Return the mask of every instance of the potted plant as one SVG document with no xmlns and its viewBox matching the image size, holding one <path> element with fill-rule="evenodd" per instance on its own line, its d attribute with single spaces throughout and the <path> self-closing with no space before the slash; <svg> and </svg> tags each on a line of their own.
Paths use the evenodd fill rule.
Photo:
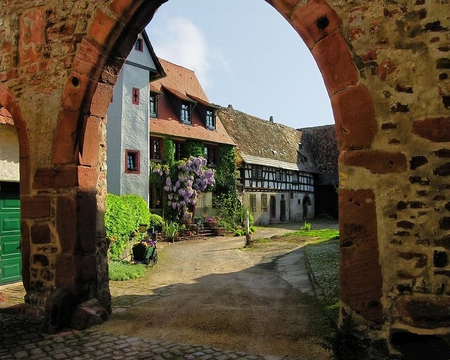
<svg viewBox="0 0 450 360">
<path fill-rule="evenodd" d="M 176 222 L 170 222 L 165 228 L 165 235 L 168 241 L 174 242 L 175 238 L 178 236 L 179 232 L 179 224 Z"/>
</svg>

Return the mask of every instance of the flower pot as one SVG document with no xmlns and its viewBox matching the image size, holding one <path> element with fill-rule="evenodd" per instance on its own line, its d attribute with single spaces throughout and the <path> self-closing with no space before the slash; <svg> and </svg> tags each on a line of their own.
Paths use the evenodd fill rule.
<svg viewBox="0 0 450 360">
<path fill-rule="evenodd" d="M 144 244 L 140 243 L 137 244 L 132 247 L 133 256 L 133 260 L 136 262 L 140 262 L 144 261 L 146 253 L 147 248 Z"/>
<path fill-rule="evenodd" d="M 225 227 L 217 227 L 219 228 L 214 228 L 214 229 L 216 236 L 223 236 L 225 235 L 226 229 Z"/>
</svg>

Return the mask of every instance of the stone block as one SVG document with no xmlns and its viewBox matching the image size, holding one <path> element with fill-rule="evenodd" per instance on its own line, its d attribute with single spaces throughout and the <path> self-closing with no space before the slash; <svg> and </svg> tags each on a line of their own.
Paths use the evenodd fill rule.
<svg viewBox="0 0 450 360">
<path fill-rule="evenodd" d="M 50 198 L 41 196 L 37 197 L 22 197 L 21 202 L 21 217 L 24 219 L 29 219 L 46 218 L 50 216 L 51 210 L 51 205 Z"/>
<path fill-rule="evenodd" d="M 78 169 L 78 184 L 80 188 L 95 188 L 97 184 L 99 176 L 97 169 L 92 167 L 84 166 L 79 166 Z"/>
<path fill-rule="evenodd" d="M 80 113 L 76 111 L 61 109 L 59 116 L 58 125 L 55 136 L 55 139 L 52 156 L 52 164 L 65 164 L 74 162 L 78 153 L 75 144 L 73 136 L 78 126 L 79 121 L 83 121 L 80 118 Z"/>
<path fill-rule="evenodd" d="M 102 83 L 98 83 L 92 99 L 90 110 L 91 115 L 99 117 L 104 118 L 106 114 L 111 101 L 111 99 L 113 92 L 113 85 L 109 84 Z"/>
<path fill-rule="evenodd" d="M 316 43 L 338 29 L 342 25 L 342 21 L 333 9 L 323 0 L 310 0 L 304 5 L 296 9 L 292 14 L 290 19 L 292 24 L 304 41 L 307 46 L 311 49 L 315 46 Z"/>
<path fill-rule="evenodd" d="M 379 323 L 383 322 L 383 317 L 381 301 L 382 293 L 382 282 L 381 267 L 379 261 L 379 255 L 375 198 L 373 191 L 369 189 L 354 190 L 346 189 L 341 189 L 339 194 L 340 214 L 340 268 L 341 290 L 341 300 L 366 319 Z"/>
<path fill-rule="evenodd" d="M 97 299 L 92 299 L 78 305 L 74 308 L 70 317 L 70 328 L 77 330 L 83 330 L 95 325 L 99 325 L 108 320 L 109 315 L 106 309 L 99 303 Z"/>
<path fill-rule="evenodd" d="M 35 244 L 47 244 L 51 243 L 51 231 L 48 224 L 46 223 L 39 223 L 31 226 L 31 235 L 32 243 Z"/>
<path fill-rule="evenodd" d="M 450 117 L 441 117 L 439 118 L 429 118 L 422 120 L 416 121 L 413 123 L 412 130 L 413 134 L 415 134 L 421 137 L 429 140 L 435 142 L 450 142 Z"/>
<path fill-rule="evenodd" d="M 402 323 L 420 328 L 431 329 L 450 326 L 450 313 L 448 310 L 450 307 L 450 297 L 407 297 L 403 297 L 395 302 L 395 309 L 394 316 Z"/>
<path fill-rule="evenodd" d="M 362 149 L 370 147 L 377 131 L 377 125 L 370 95 L 367 90 L 363 85 L 356 85 L 348 88 L 333 95 L 331 101 L 336 124 L 337 140 L 339 149 L 343 150 L 352 149 Z"/>
<path fill-rule="evenodd" d="M 290 18 L 292 13 L 296 7 L 299 2 L 300 4 L 301 0 L 265 0 L 274 7 L 282 16 L 290 22 Z"/>
<path fill-rule="evenodd" d="M 111 35 L 115 27 L 119 24 L 117 20 L 112 18 L 99 9 L 95 13 L 94 18 L 88 31 L 89 36 L 93 39 L 100 45 L 107 48 L 107 42 L 111 40 Z"/>
<path fill-rule="evenodd" d="M 76 253 L 77 226 L 76 228 L 77 221 L 76 216 L 76 200 L 72 197 L 66 197 L 60 196 L 57 201 L 56 216 L 57 229 L 60 241 L 61 249 L 62 253 Z"/>
<path fill-rule="evenodd" d="M 358 150 L 356 151 L 342 151 L 340 157 L 340 163 L 350 166 L 364 167 L 374 174 L 400 173 L 407 170 L 407 163 L 406 156 L 401 153 L 371 150 Z"/>
<path fill-rule="evenodd" d="M 335 31 L 317 43 L 312 50 L 312 53 L 321 71 L 328 93 L 330 97 L 337 92 L 357 83 L 358 79 L 358 72 L 347 45 L 342 36 L 338 31 Z M 366 104 L 366 108 L 372 109 L 372 100 Z"/>
<path fill-rule="evenodd" d="M 91 192 L 80 192 L 77 197 L 77 209 L 76 213 L 78 233 L 78 242 L 80 247 L 84 253 L 95 253 L 96 245 L 96 233 L 97 201 L 95 191 Z"/>
<path fill-rule="evenodd" d="M 98 162 L 100 145 L 101 136 L 101 132 L 100 128 L 101 124 L 101 119 L 93 116 L 89 116 L 86 121 L 84 129 L 83 139 L 81 152 L 80 159 L 80 165 L 88 166 L 93 167 L 97 166 Z M 103 100 L 109 105 L 109 102 L 111 94 L 109 94 L 109 98 L 107 100 Z M 106 113 L 107 105 L 103 114 L 103 117 Z M 95 95 L 93 100 L 94 102 Z"/>
</svg>

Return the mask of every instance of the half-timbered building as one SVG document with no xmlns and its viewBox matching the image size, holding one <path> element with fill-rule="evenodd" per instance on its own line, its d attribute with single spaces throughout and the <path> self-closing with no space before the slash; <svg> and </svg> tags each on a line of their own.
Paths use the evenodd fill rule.
<svg viewBox="0 0 450 360">
<path fill-rule="evenodd" d="M 286 221 L 298 221 L 314 217 L 315 189 L 315 177 L 317 173 L 310 156 L 301 144 L 301 132 L 297 130 L 281 124 L 275 123 L 272 118 L 264 120 L 233 109 L 231 105 L 220 109 L 218 116 L 236 145 L 238 186 L 239 197 L 242 203 L 249 208 L 253 215 L 256 224 L 265 224 Z"/>
</svg>

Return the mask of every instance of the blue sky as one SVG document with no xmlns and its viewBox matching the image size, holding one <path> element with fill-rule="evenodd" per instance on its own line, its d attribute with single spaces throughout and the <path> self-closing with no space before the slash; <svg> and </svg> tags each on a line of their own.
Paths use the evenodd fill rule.
<svg viewBox="0 0 450 360">
<path fill-rule="evenodd" d="M 233 105 L 234 109 L 268 120 L 271 115 L 275 121 L 295 128 L 334 124 L 330 102 L 319 70 L 311 54 L 300 37 L 287 21 L 271 6 L 263 0 L 170 0 L 160 7 L 146 29 L 158 57 L 193 70 L 196 74 L 210 101 L 221 106 Z"/>
</svg>

